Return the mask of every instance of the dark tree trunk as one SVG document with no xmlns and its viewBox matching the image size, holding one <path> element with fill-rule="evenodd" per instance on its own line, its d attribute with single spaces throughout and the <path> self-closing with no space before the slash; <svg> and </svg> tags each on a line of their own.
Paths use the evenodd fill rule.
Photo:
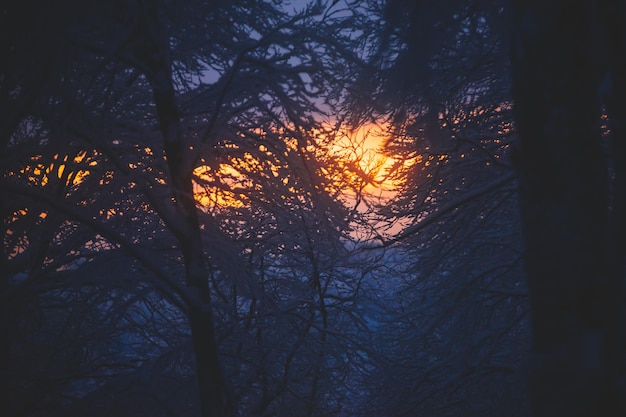
<svg viewBox="0 0 626 417">
<path fill-rule="evenodd" d="M 605 45 L 607 65 L 606 81 L 609 91 L 604 92 L 611 132 L 610 150 L 612 157 L 611 173 L 613 179 L 610 197 L 609 218 L 609 264 L 610 272 L 607 292 L 608 298 L 606 302 L 607 307 L 606 332 L 607 348 L 606 352 L 609 365 L 610 379 L 614 381 L 612 394 L 617 402 L 616 407 L 621 410 L 621 415 L 626 415 L 626 363 L 625 358 L 626 350 L 624 322 L 626 323 L 624 312 L 624 280 L 626 268 L 626 77 L 626 25 L 626 4 L 622 1 L 605 1 L 600 4 L 599 15 L 602 20 L 603 38 Z"/>
<path fill-rule="evenodd" d="M 606 55 L 602 16 L 595 2 L 546 1 L 536 0 L 516 3 L 516 31 L 513 41 L 513 81 L 516 124 L 520 136 L 519 161 L 523 226 L 526 245 L 526 266 L 529 283 L 532 311 L 534 364 L 530 378 L 531 403 L 536 417 L 581 416 L 623 416 L 624 409 L 620 410 L 618 389 L 621 340 L 622 267 L 623 257 L 623 196 L 621 151 L 608 159 L 600 127 L 602 106 L 598 92 L 606 71 Z M 614 171 L 617 179 L 611 182 L 609 173 Z"/>
<path fill-rule="evenodd" d="M 183 146 L 178 118 L 175 108 L 174 95 L 169 93 L 162 93 L 155 88 L 154 94 L 157 105 L 157 113 L 165 141 L 165 151 L 175 198 L 176 214 L 180 218 L 182 228 L 173 231 L 177 237 L 183 254 L 186 284 L 190 291 L 193 303 L 189 305 L 189 319 L 196 362 L 196 366 L 202 413 L 204 417 L 224 417 L 230 415 L 228 408 L 227 393 L 218 356 L 217 346 L 215 338 L 208 279 L 208 272 L 203 253 L 201 236 L 192 185 L 192 167 L 187 162 L 189 150 Z"/>
<path fill-rule="evenodd" d="M 0 250 L 0 402 L 7 416 L 14 416 L 14 411 L 12 397 L 11 393 L 12 389 L 10 369 L 11 357 L 11 352 L 10 319 L 11 318 L 8 294 L 9 288 L 9 274 L 7 262 L 7 255 L 3 244 Z M 0 235 L 4 241 L 7 231 L 5 226 L 0 227 Z M 6 219 L 0 203 L 0 219 Z"/>
<path fill-rule="evenodd" d="M 152 87 L 159 125 L 163 138 L 174 202 L 174 210 L 165 221 L 179 242 L 184 260 L 186 284 L 190 293 L 189 320 L 195 357 L 201 409 L 203 417 L 226 417 L 232 415 L 232 409 L 218 357 L 208 281 L 208 271 L 202 248 L 202 241 L 193 189 L 192 179 L 194 166 L 193 153 L 183 137 L 179 112 L 175 98 L 171 69 L 168 40 L 164 35 L 163 28 L 159 24 L 157 12 L 153 4 L 147 2 L 140 28 L 139 43 L 135 52 L 145 66 L 146 75 Z M 167 218 L 168 213 L 161 213 Z"/>
</svg>

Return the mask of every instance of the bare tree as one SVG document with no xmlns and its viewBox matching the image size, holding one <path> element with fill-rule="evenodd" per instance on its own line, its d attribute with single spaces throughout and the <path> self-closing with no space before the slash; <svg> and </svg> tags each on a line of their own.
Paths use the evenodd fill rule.
<svg viewBox="0 0 626 417">
<path fill-rule="evenodd" d="M 3 8 L 5 51 L 11 58 L 2 71 L 2 107 L 9 114 L 2 126 L 2 180 L 4 233 L 3 318 L 11 318 L 3 332 L 3 383 L 25 394 L 35 391 L 15 383 L 20 365 L 7 366 L 19 346 L 34 345 L 35 320 L 21 308 L 37 304 L 37 311 L 49 313 L 61 306 L 44 325 L 43 340 L 87 354 L 74 371 L 83 375 L 60 374 L 30 399 L 14 406 L 44 404 L 44 398 L 63 397 L 77 384 L 75 396 L 90 395 L 70 406 L 83 412 L 127 376 L 161 371 L 178 378 L 190 373 L 159 370 L 160 357 L 178 358 L 189 365 L 189 356 L 175 354 L 189 330 L 203 416 L 233 415 L 241 407 L 231 400 L 254 396 L 239 384 L 241 365 L 224 362 L 233 343 L 226 339 L 240 324 L 241 307 L 264 304 L 261 314 L 282 319 L 297 311 L 296 328 L 309 328 L 299 337 L 281 333 L 301 364 L 298 373 L 284 372 L 283 386 L 294 379 L 303 385 L 293 389 L 305 397 L 312 416 L 321 400 L 323 376 L 337 371 L 326 371 L 332 306 L 326 294 L 344 275 L 325 273 L 338 259 L 320 261 L 321 247 L 341 248 L 349 216 L 336 197 L 342 184 L 326 182 L 325 174 L 335 166 L 322 167 L 311 147 L 323 145 L 316 137 L 316 115 L 329 116 L 341 95 L 352 64 L 356 64 L 355 38 L 348 23 L 355 15 L 354 7 L 318 3 L 292 13 L 271 2 L 218 3 L 200 1 L 181 6 L 171 2 L 121 2 L 80 5 L 67 1 L 67 7 L 33 9 L 12 6 Z M 281 312 L 272 309 L 257 281 L 266 267 L 240 267 L 250 243 L 235 236 L 258 238 L 237 221 L 234 209 L 217 210 L 215 205 L 201 206 L 201 189 L 255 203 L 246 216 L 275 216 L 262 231 L 262 240 L 287 230 L 272 246 L 280 248 L 280 264 L 287 258 L 279 239 L 308 239 L 284 243 L 305 258 L 291 278 L 305 274 L 313 291 L 304 305 Z M 131 321 L 133 332 L 144 331 L 139 340 L 161 340 L 157 349 L 141 351 L 127 373 L 114 371 L 126 363 L 121 345 L 104 346 L 95 333 L 83 333 L 88 325 L 115 339 L 125 338 Z M 155 309 L 172 309 L 171 318 L 138 318 Z M 219 169 L 224 164 L 239 164 L 239 176 L 231 178 Z M 246 176 L 256 183 L 242 190 L 231 187 Z M 321 346 L 314 353 L 307 351 L 304 340 L 314 340 Z M 254 249 L 256 259 L 271 259 L 270 251 Z M 221 303 L 227 293 L 235 300 L 233 311 Z M 282 399 L 271 407 L 283 411 L 292 403 Z M 282 285 L 277 298 L 294 296 Z M 55 338 L 63 320 L 72 325 Z M 265 389 L 276 390 L 267 373 Z M 190 399 L 195 388 L 182 384 Z M 277 346 L 263 344 L 269 356 Z M 97 367 L 106 371 L 95 376 L 89 372 Z M 252 322 L 263 335 L 262 322 Z M 73 359 L 58 361 L 69 368 Z M 58 407 L 70 407 L 67 402 L 57 401 Z M 61 382 L 65 386 L 55 391 L 52 386 Z M 345 306 L 351 305 L 351 295 L 346 295 Z M 26 354 L 23 363 L 38 353 Z M 354 317 L 347 306 L 346 317 Z"/>
<path fill-rule="evenodd" d="M 381 3 L 380 11 L 385 26 L 371 60 L 381 70 L 368 92 L 376 95 L 373 104 L 362 99 L 352 103 L 358 117 L 386 117 L 390 126 L 385 149 L 399 161 L 388 174 L 400 184 L 396 196 L 378 211 L 399 233 L 382 243 L 398 258 L 395 285 L 386 288 L 379 329 L 378 354 L 373 380 L 382 381 L 371 388 L 375 407 L 371 414 L 412 415 L 419 412 L 440 415 L 527 415 L 523 372 L 528 333 L 527 294 L 522 265 L 522 245 L 515 174 L 509 158 L 514 136 L 509 77 L 508 40 L 505 36 L 507 10 L 498 2 L 442 2 L 435 5 L 417 2 L 394 1 Z"/>
</svg>

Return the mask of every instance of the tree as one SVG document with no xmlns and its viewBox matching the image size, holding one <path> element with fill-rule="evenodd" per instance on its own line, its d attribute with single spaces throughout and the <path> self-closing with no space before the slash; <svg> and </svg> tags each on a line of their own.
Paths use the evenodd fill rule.
<svg viewBox="0 0 626 417">
<path fill-rule="evenodd" d="M 31 394 L 10 358 L 20 346 L 34 345 L 35 318 L 26 314 L 35 305 L 47 315 L 57 306 L 84 305 L 84 315 L 56 311 L 40 335 L 41 347 L 68 345 L 72 351 L 89 353 L 74 371 L 84 374 L 55 378 L 28 401 L 18 401 L 13 410 L 54 398 L 61 408 L 84 411 L 113 389 L 116 382 L 153 372 L 178 379 L 196 374 L 203 415 L 228 415 L 247 407 L 230 400 L 255 396 L 245 390 L 238 353 L 233 363 L 223 359 L 227 348 L 241 343 L 228 337 L 263 331 L 266 316 L 285 322 L 294 311 L 299 317 L 294 327 L 311 329 L 301 339 L 282 333 L 301 364 L 294 393 L 306 392 L 308 414 L 313 415 L 322 398 L 321 381 L 329 375 L 339 381 L 342 377 L 320 360 L 327 351 L 307 352 L 302 341 L 326 339 L 334 321 L 326 315 L 334 299 L 340 311 L 354 300 L 326 294 L 331 283 L 348 280 L 349 274 L 317 274 L 310 271 L 331 271 L 336 258 L 321 263 L 322 248 L 330 242 L 339 249 L 349 215 L 340 202 L 326 193 L 337 193 L 342 184 L 325 181 L 325 171 L 341 172 L 339 166 L 322 167 L 310 148 L 317 144 L 315 116 L 332 112 L 350 75 L 348 63 L 359 63 L 349 23 L 356 15 L 354 9 L 318 3 L 292 13 L 271 2 L 194 2 L 181 6 L 172 2 L 67 2 L 62 6 L 37 8 L 38 3 L 3 6 L 3 51 L 10 58 L 1 70 L 1 105 L 7 116 L 2 123 L 3 263 L 2 290 L 3 320 L 3 393 Z M 276 312 L 255 283 L 275 254 L 280 255 L 277 265 L 295 272 L 277 275 L 297 279 L 306 276 L 306 289 L 316 288 L 303 305 Z M 160 340 L 158 348 L 141 352 L 128 373 L 113 371 L 126 363 L 120 346 L 92 348 L 96 332 L 85 335 L 83 322 L 118 340 L 139 329 L 146 331 L 140 340 Z M 201 206 L 201 189 L 252 205 L 248 211 Z M 273 242 L 272 235 L 286 227 L 294 230 L 290 237 L 300 239 L 292 250 L 301 257 L 299 268 L 287 268 L 284 242 Z M 255 229 L 273 250 L 253 248 L 253 267 L 240 267 L 248 248 L 236 236 L 252 236 Z M 250 306 L 250 328 L 239 331 L 243 306 Z M 169 318 L 140 318 L 145 311 L 169 310 Z M 73 387 L 82 400 L 69 405 L 61 400 Z M 191 360 L 183 343 L 189 330 L 195 352 Z M 234 187 L 244 175 L 254 183 L 248 190 Z M 238 167 L 240 177 L 220 170 L 222 164 Z M 283 283 L 276 297 L 294 296 Z M 265 355 L 275 354 L 276 345 L 263 343 Z M 53 338 L 65 320 L 73 326 Z M 281 409 L 280 398 L 262 409 Z M 90 369 L 105 368 L 104 374 L 86 376 Z M 191 399 L 195 390 L 188 384 L 181 384 Z M 254 224 L 254 216 L 264 216 L 268 223 Z M 59 360 L 58 365 L 69 366 L 72 360 Z M 230 216 L 245 214 L 244 223 Z M 274 374 L 265 371 L 266 386 Z M 69 334 L 78 337 L 74 343 L 66 341 Z M 295 380 L 287 371 L 284 383 Z M 192 363 L 195 373 L 184 371 Z M 336 325 L 347 327 L 342 317 Z"/>
<path fill-rule="evenodd" d="M 381 70 L 372 88 L 376 105 L 356 105 L 361 117 L 386 117 L 390 127 L 385 149 L 400 160 L 389 174 L 399 184 L 398 193 L 378 211 L 389 222 L 395 222 L 398 233 L 383 244 L 399 254 L 396 288 L 385 288 L 388 295 L 376 346 L 380 358 L 372 379 L 381 383 L 372 387 L 372 399 L 378 407 L 373 413 L 392 415 L 419 413 L 442 415 L 528 415 L 522 370 L 529 329 L 515 173 L 509 160 L 511 147 L 515 139 L 509 81 L 508 44 L 503 25 L 507 12 L 499 2 L 444 2 L 437 5 L 415 2 L 383 2 L 386 7 L 382 11 L 387 27 L 372 59 Z"/>
<path fill-rule="evenodd" d="M 618 21 L 625 11 L 622 4 L 610 2 L 553 3 L 519 2 L 515 8 L 516 28 L 513 46 L 513 72 L 516 124 L 520 135 L 519 162 L 522 213 L 526 246 L 526 261 L 532 308 L 534 370 L 531 378 L 532 404 L 536 416 L 558 416 L 623 415 L 626 409 L 623 402 L 624 354 L 624 183 L 623 106 L 624 34 Z M 608 117 L 608 128 L 602 128 L 602 119 Z"/>
</svg>

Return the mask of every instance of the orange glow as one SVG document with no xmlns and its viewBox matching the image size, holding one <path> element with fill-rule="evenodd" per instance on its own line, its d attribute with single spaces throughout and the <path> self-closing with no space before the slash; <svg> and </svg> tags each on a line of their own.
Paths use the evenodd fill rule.
<svg viewBox="0 0 626 417">
<path fill-rule="evenodd" d="M 395 181 L 389 177 L 394 165 L 398 162 L 395 158 L 384 155 L 383 144 L 388 135 L 385 127 L 374 123 L 370 123 L 359 128 L 353 131 L 347 131 L 334 147 L 343 159 L 351 163 L 358 163 L 356 167 L 362 177 L 362 180 L 367 182 L 365 190 L 372 193 L 387 193 L 393 191 L 396 187 Z"/>
<path fill-rule="evenodd" d="M 233 192 L 225 189 L 231 187 L 212 187 L 209 185 L 215 183 L 219 176 L 220 182 L 224 183 L 228 186 L 234 185 L 234 181 L 228 179 L 240 177 L 240 173 L 230 166 L 225 164 L 220 164 L 219 172 L 214 173 L 211 167 L 204 165 L 194 168 L 194 176 L 202 183 L 194 182 L 194 194 L 196 202 L 205 207 L 243 207 L 245 204 L 242 198 Z"/>
<path fill-rule="evenodd" d="M 270 192 L 271 198 L 284 200 L 306 198 L 306 182 L 310 180 L 314 188 L 320 186 L 333 195 L 352 200 L 355 193 L 363 193 L 380 198 L 392 197 L 397 184 L 390 173 L 402 164 L 398 159 L 384 155 L 383 144 L 388 134 L 386 126 L 371 123 L 355 130 L 350 130 L 328 123 L 322 123 L 318 129 L 308 132 L 313 139 L 313 143 L 288 136 L 273 139 L 282 141 L 279 146 L 271 146 L 262 131 L 257 132 L 260 142 L 247 150 L 237 143 L 223 143 L 228 158 L 218 165 L 209 166 L 202 163 L 194 169 L 194 193 L 197 204 L 206 209 L 218 207 L 245 207 L 255 195 L 263 198 L 265 183 L 281 184 L 282 188 Z M 321 166 L 314 163 L 307 167 L 307 160 L 314 160 L 327 164 Z M 318 176 L 325 178 L 324 184 L 316 184 Z"/>
<path fill-rule="evenodd" d="M 292 198 L 301 198 L 299 181 L 310 179 L 315 182 L 315 176 L 303 163 L 309 157 L 304 155 L 309 154 L 312 158 L 328 162 L 328 166 L 317 166 L 318 174 L 326 178 L 325 190 L 335 195 L 342 195 L 351 201 L 355 192 L 386 198 L 393 196 L 396 185 L 390 174 L 399 163 L 396 159 L 385 155 L 382 148 L 387 135 L 387 128 L 377 124 L 369 124 L 355 130 L 339 129 L 329 123 L 323 123 L 319 128 L 309 133 L 318 145 L 308 143 L 304 144 L 296 138 L 283 137 L 281 146 L 270 150 L 266 144 L 260 142 L 256 148 L 249 151 L 237 152 L 238 156 L 233 156 L 226 162 L 212 167 L 202 164 L 194 169 L 194 193 L 196 201 L 200 206 L 209 209 L 216 207 L 243 207 L 249 204 L 251 195 L 259 195 L 256 191 L 263 193 L 262 186 L 252 178 L 256 177 L 262 181 L 278 181 L 284 186 L 283 191 L 273 194 L 273 198 L 279 198 L 286 200 Z M 238 144 L 224 144 L 227 149 L 242 151 Z"/>
<path fill-rule="evenodd" d="M 80 169 L 76 170 L 72 169 L 74 164 L 78 164 L 84 161 L 87 156 L 86 151 L 80 151 L 71 161 L 69 155 L 60 156 L 58 153 L 53 156 L 53 160 L 48 166 L 41 162 L 42 156 L 37 154 L 31 158 L 32 164 L 21 169 L 19 173 L 27 176 L 29 181 L 39 186 L 46 186 L 51 180 L 62 180 L 67 186 L 72 185 L 78 185 L 90 174 L 88 170 L 84 170 Z M 93 167 L 98 163 L 94 160 L 90 160 L 88 165 Z"/>
</svg>

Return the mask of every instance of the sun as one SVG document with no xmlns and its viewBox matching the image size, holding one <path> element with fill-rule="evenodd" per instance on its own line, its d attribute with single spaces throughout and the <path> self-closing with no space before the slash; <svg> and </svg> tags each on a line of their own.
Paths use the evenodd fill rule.
<svg viewBox="0 0 626 417">
<path fill-rule="evenodd" d="M 301 142 L 288 135 L 276 134 L 271 138 L 280 142 L 285 146 L 268 147 L 266 142 L 230 145 L 234 153 L 217 165 L 201 164 L 194 169 L 194 192 L 196 201 L 199 206 L 207 209 L 218 208 L 240 208 L 252 203 L 250 196 L 259 195 L 250 188 L 266 187 L 255 183 L 263 178 L 270 178 L 283 183 L 284 187 L 281 191 L 274 190 L 269 193 L 274 197 L 280 196 L 284 200 L 300 193 L 298 186 L 292 185 L 299 183 L 298 177 L 314 166 L 318 166 L 320 175 L 328 180 L 326 184 L 319 184 L 330 193 L 343 196 L 349 200 L 353 199 L 355 192 L 361 197 L 366 195 L 381 198 L 394 197 L 397 186 L 392 174 L 399 163 L 397 159 L 385 152 L 384 145 L 389 133 L 387 128 L 381 124 L 371 123 L 363 125 L 355 129 L 347 126 L 321 122 L 316 129 L 307 132 L 311 141 L 303 148 Z M 309 158 L 318 159 L 321 165 L 313 164 L 308 168 L 300 165 Z M 300 151 L 308 156 L 300 158 Z"/>
<path fill-rule="evenodd" d="M 353 163 L 367 181 L 365 191 L 388 194 L 392 192 L 397 186 L 391 175 L 392 172 L 398 161 L 384 152 L 384 142 L 388 136 L 388 132 L 384 125 L 373 123 L 369 123 L 354 129 L 348 129 L 343 132 L 335 147 L 341 154 L 341 157 Z"/>
</svg>

